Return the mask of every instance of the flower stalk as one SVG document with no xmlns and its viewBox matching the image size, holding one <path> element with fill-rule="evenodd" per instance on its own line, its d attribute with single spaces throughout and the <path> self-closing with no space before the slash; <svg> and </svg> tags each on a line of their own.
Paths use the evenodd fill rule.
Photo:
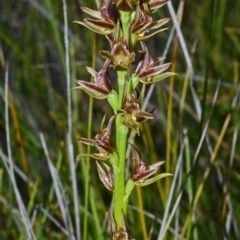
<svg viewBox="0 0 240 240">
<path fill-rule="evenodd" d="M 142 111 L 141 106 L 144 98 L 145 86 L 162 80 L 175 74 L 170 72 L 164 72 L 172 63 L 167 63 L 160 65 L 155 65 L 164 59 L 160 56 L 154 60 L 151 56 L 147 46 L 146 41 L 167 28 L 160 28 L 170 20 L 168 19 L 153 21 L 151 14 L 164 5 L 168 1 L 164 0 L 107 0 L 103 2 L 98 11 L 83 7 L 83 11 L 95 19 L 86 18 L 82 21 L 75 22 L 107 38 L 110 45 L 110 49 L 104 49 L 99 52 L 104 61 L 103 67 L 98 71 L 86 66 L 86 68 L 90 75 L 94 78 L 93 82 L 81 80 L 76 80 L 78 86 L 73 89 L 81 89 L 91 96 L 99 100 L 107 98 L 108 101 L 113 110 L 114 115 L 109 118 L 108 124 L 105 124 L 105 115 L 94 139 L 79 138 L 79 141 L 87 145 L 95 147 L 100 152 L 91 154 L 80 154 L 78 158 L 89 157 L 96 161 L 99 178 L 107 189 L 113 192 L 114 207 L 113 208 L 113 215 L 110 220 L 112 228 L 112 239 L 117 240 L 128 240 L 128 235 L 126 225 L 127 208 L 130 195 L 135 186 L 146 186 L 164 177 L 172 175 L 168 173 L 163 173 L 153 176 L 157 172 L 164 161 L 160 161 L 150 165 L 142 159 L 140 154 L 135 146 L 131 145 L 134 159 L 134 163 L 132 173 L 130 178 L 126 180 L 126 152 L 128 144 L 128 138 L 130 131 L 136 131 L 140 136 L 140 126 L 143 122 L 154 118 L 153 113 L 154 109 L 148 112 Z M 108 75 L 109 68 L 113 68 L 117 74 L 117 89 L 113 89 L 112 79 Z M 111 131 L 114 126 L 115 121 L 116 143 L 112 141 Z M 136 57 L 139 52 L 141 53 L 140 59 L 136 61 Z M 132 66 L 136 66 L 134 71 Z M 140 49 L 136 49 L 139 45 Z"/>
</svg>

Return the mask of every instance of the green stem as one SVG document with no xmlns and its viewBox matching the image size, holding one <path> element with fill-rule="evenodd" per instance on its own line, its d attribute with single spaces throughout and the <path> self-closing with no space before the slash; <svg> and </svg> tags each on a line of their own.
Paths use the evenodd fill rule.
<svg viewBox="0 0 240 240">
<path fill-rule="evenodd" d="M 114 194 L 113 192 L 114 198 L 114 216 L 116 224 L 117 229 L 118 229 L 123 226 L 122 225 L 122 212 L 125 216 L 126 214 L 126 207 L 124 203 L 125 191 L 125 168 L 126 154 L 126 150 L 127 138 L 128 128 L 120 123 L 119 125 L 119 120 L 117 120 L 118 129 L 117 131 L 119 132 L 118 137 L 119 137 L 117 149 L 118 149 L 118 163 L 116 167 L 115 169 L 114 167 Z"/>
<path fill-rule="evenodd" d="M 121 123 L 121 116 L 117 114 L 116 121 L 116 145 L 118 156 L 118 160 L 116 165 L 113 170 L 114 172 L 114 190 L 113 194 L 114 198 L 114 216 L 117 229 L 118 229 L 123 226 L 122 219 L 122 212 L 125 216 L 126 212 L 126 205 L 124 204 L 125 190 L 125 171 L 126 153 L 128 130 L 126 126 Z M 121 107 L 123 94 L 124 90 L 125 79 L 127 72 L 123 71 L 122 72 L 118 72 L 118 81 L 119 99 L 118 106 Z"/>
<path fill-rule="evenodd" d="M 122 121 L 122 116 L 117 114 L 116 119 L 116 146 L 118 157 L 117 163 L 113 166 L 114 180 L 114 189 L 113 193 L 114 201 L 114 217 L 117 231 L 121 227 L 123 227 L 122 214 L 126 215 L 127 210 L 127 206 L 126 201 L 124 198 L 126 193 L 125 192 L 125 171 L 126 153 L 127 143 L 128 131 L 128 127 L 122 124 L 121 119 Z M 122 108 L 122 104 L 124 93 L 125 83 L 128 72 L 126 71 L 117 71 L 118 79 L 118 109 Z M 128 33 L 127 34 L 129 23 L 131 22 L 132 12 L 126 12 L 120 11 L 120 14 L 122 26 L 122 36 L 127 37 Z"/>
</svg>

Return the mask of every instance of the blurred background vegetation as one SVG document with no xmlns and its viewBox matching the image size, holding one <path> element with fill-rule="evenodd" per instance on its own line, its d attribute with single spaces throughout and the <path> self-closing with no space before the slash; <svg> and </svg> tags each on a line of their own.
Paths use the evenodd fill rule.
<svg viewBox="0 0 240 240">
<path fill-rule="evenodd" d="M 173 61 L 171 71 L 178 72 L 178 76 L 156 85 L 154 92 L 148 104 L 149 108 L 156 106 L 155 119 L 143 125 L 141 137 L 135 140 L 145 159 L 151 162 L 162 159 L 167 159 L 166 166 L 162 167 L 163 173 L 166 167 L 173 174 L 180 157 L 182 161 L 177 186 L 174 191 L 173 200 L 177 199 L 179 192 L 183 193 L 176 213 L 170 225 L 172 230 L 177 230 L 183 239 L 239 239 L 240 213 L 240 178 L 239 171 L 240 167 L 239 112 L 240 22 L 240 3 L 235 0 L 223 0 L 195 1 L 185 0 L 182 10 L 181 31 L 194 68 L 193 85 L 201 105 L 202 112 L 200 121 L 197 115 L 189 82 L 189 74 L 185 56 L 176 34 L 171 43 L 166 62 Z M 24 239 L 25 233 L 12 183 L 4 163 L 7 159 L 6 124 L 4 116 L 4 82 L 7 66 L 9 74 L 9 89 L 8 93 L 12 158 L 16 168 L 26 175 L 27 179 L 16 173 L 16 182 L 37 239 L 67 239 L 66 233 L 55 222 L 63 226 L 63 219 L 55 193 L 50 172 L 39 136 L 40 132 L 44 135 L 51 160 L 57 171 L 67 197 L 70 215 L 74 223 L 73 193 L 70 177 L 70 169 L 66 143 L 67 123 L 67 92 L 65 58 L 63 5 L 62 1 L 41 0 L 0 0 L 0 145 L 1 150 L 0 171 L 0 239 Z M 71 86 L 76 86 L 75 79 L 90 80 L 85 67 L 93 65 L 92 60 L 96 59 L 95 64 L 97 71 L 102 67 L 103 59 L 97 54 L 100 49 L 109 49 L 107 40 L 74 23 L 75 20 L 82 20 L 85 16 L 79 6 L 85 6 L 95 9 L 98 1 L 67 0 L 67 7 L 69 34 Z M 111 206 L 111 193 L 105 190 L 98 177 L 94 161 L 90 161 L 90 170 L 83 159 L 76 167 L 79 201 L 79 215 L 83 226 L 82 216 L 87 212 L 87 239 L 109 239 L 108 211 Z M 158 220 L 163 218 L 169 194 L 171 179 L 158 182 L 146 188 L 136 188 L 130 199 L 130 206 L 127 224 L 129 235 L 139 239 L 157 239 L 160 227 Z M 88 120 L 90 111 L 94 115 L 91 123 L 92 137 L 96 134 L 103 115 L 111 116 L 112 112 L 105 100 L 99 101 L 94 100 L 91 107 L 88 95 L 80 91 L 72 91 L 73 140 L 75 157 L 86 148 L 77 142 L 78 136 L 87 137 L 89 129 Z M 147 43 L 154 58 L 162 55 L 174 22 L 169 22 L 168 29 Z M 209 120 L 209 124 L 206 136 L 194 163 L 193 162 L 205 125 Z M 84 204 L 86 177 L 90 175 L 88 209 Z M 164 6 L 153 16 L 157 18 L 170 17 L 168 7 Z M 211 114 L 214 95 L 221 79 L 219 92 Z M 166 239 L 182 239 L 168 230 Z M 176 12 L 180 4 L 180 0 L 173 0 L 173 5 Z M 181 154 L 181 147 L 184 144 L 185 148 Z M 182 135 L 188 131 L 185 140 Z"/>
</svg>

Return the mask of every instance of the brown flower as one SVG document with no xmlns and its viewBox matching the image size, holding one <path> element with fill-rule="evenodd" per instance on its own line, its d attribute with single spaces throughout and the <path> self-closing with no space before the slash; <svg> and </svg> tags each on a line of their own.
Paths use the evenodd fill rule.
<svg viewBox="0 0 240 240">
<path fill-rule="evenodd" d="M 136 98 L 134 94 L 131 94 L 127 96 L 125 95 L 123 99 L 123 103 L 122 108 L 117 111 L 119 113 L 117 114 L 122 114 L 122 123 L 127 126 L 131 128 L 137 132 L 139 135 L 139 128 L 141 123 L 149 119 L 153 119 L 153 117 L 152 113 L 154 110 L 153 108 L 153 110 L 149 112 L 142 111 L 141 109 L 142 95 L 144 91 L 144 87 L 138 99 Z"/>
<path fill-rule="evenodd" d="M 144 41 L 150 39 L 150 38 L 158 33 L 163 31 L 167 29 L 168 28 L 158 29 L 161 27 L 165 24 L 171 19 L 167 18 L 156 21 L 153 21 L 148 12 L 143 9 L 141 5 L 138 5 L 137 4 L 135 17 L 130 26 L 131 32 L 135 37 L 136 39 L 140 41 Z M 145 33 L 150 31 L 153 30 L 157 30 L 150 34 L 146 35 L 145 34 Z"/>
<path fill-rule="evenodd" d="M 111 61 L 115 70 L 124 70 L 128 69 L 129 64 L 133 62 L 135 58 L 135 54 L 134 52 L 130 52 L 127 46 L 127 44 L 125 44 L 123 38 L 120 38 L 118 42 L 113 45 L 111 52 L 102 50 L 101 49 L 100 53 L 102 57 Z"/>
<path fill-rule="evenodd" d="M 106 188 L 111 191 L 114 189 L 114 185 L 113 170 L 112 166 L 110 167 L 106 164 L 102 162 L 102 164 L 98 163 L 98 161 L 96 161 L 97 167 L 98 172 L 100 179 Z M 103 164 L 104 168 L 102 166 Z"/>
<path fill-rule="evenodd" d="M 157 62 L 161 61 L 165 58 L 161 57 L 157 58 L 158 59 L 153 60 L 150 55 L 147 47 L 143 44 L 143 49 L 142 58 L 138 64 L 136 70 L 135 69 L 135 73 L 140 79 L 140 81 L 146 84 L 150 84 L 155 83 L 164 79 L 170 76 L 175 75 L 177 74 L 169 72 L 161 73 L 164 71 L 171 65 L 171 63 L 167 63 L 156 66 L 154 66 Z"/>
<path fill-rule="evenodd" d="M 97 72 L 93 69 L 90 67 L 86 67 L 88 72 L 94 77 L 94 83 L 81 80 L 76 80 L 76 81 L 80 86 L 75 87 L 72 89 L 81 89 L 93 97 L 97 98 L 98 99 L 103 99 L 107 97 L 111 92 L 112 88 L 108 74 L 107 70 L 110 63 L 110 61 L 106 61 L 102 69 L 99 70 L 99 72 Z"/>
<path fill-rule="evenodd" d="M 135 167 L 134 168 L 131 176 L 131 180 L 135 183 L 135 185 L 141 186 L 145 186 L 150 184 L 156 181 L 161 178 L 168 177 L 166 176 L 170 176 L 173 174 L 166 173 L 157 175 L 157 176 L 150 178 L 149 177 L 156 173 L 160 167 L 164 162 L 165 161 L 159 161 L 153 164 L 149 165 L 147 165 L 145 161 L 142 159 L 140 154 L 132 144 L 131 145 L 133 150 L 135 163 Z"/>
<path fill-rule="evenodd" d="M 103 130 L 103 125 L 105 121 L 105 116 L 104 116 L 97 135 L 96 134 L 95 139 L 93 139 L 79 138 L 78 140 L 83 143 L 87 145 L 95 146 L 99 151 L 99 153 L 89 154 L 82 154 L 77 157 L 89 156 L 97 160 L 104 161 L 109 159 L 114 150 L 110 135 L 111 133 L 111 129 L 112 125 L 115 115 L 114 115 L 109 120 L 107 128 L 104 128 Z"/>
<path fill-rule="evenodd" d="M 81 9 L 86 13 L 97 19 L 84 18 L 84 22 L 80 21 L 74 21 L 77 23 L 84 26 L 93 31 L 99 34 L 103 35 L 107 35 L 112 34 L 115 28 L 117 21 L 117 12 L 115 12 L 111 11 L 112 1 L 110 0 L 105 1 L 100 7 L 98 11 L 93 10 L 86 7 L 82 7 Z"/>
</svg>

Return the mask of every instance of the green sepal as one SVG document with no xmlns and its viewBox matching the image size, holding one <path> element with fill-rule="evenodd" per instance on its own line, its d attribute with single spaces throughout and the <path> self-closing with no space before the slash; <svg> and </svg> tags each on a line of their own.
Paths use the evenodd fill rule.
<svg viewBox="0 0 240 240">
<path fill-rule="evenodd" d="M 160 174 L 154 177 L 147 179 L 140 179 L 139 181 L 135 181 L 134 184 L 138 186 L 145 186 L 149 185 L 162 178 L 168 177 L 169 176 L 173 176 L 173 174 L 169 173 L 163 173 L 161 174 Z"/>
<path fill-rule="evenodd" d="M 166 78 L 173 76 L 178 75 L 178 74 L 171 72 L 166 72 L 161 74 L 160 74 L 152 77 L 152 83 L 154 83 L 164 80 Z"/>
<path fill-rule="evenodd" d="M 164 80 L 166 78 L 173 76 L 178 75 L 178 74 L 171 72 L 164 72 L 166 73 L 162 73 L 152 77 L 146 80 L 141 79 L 140 81 L 147 84 L 151 84 Z"/>
<path fill-rule="evenodd" d="M 152 22 L 148 27 L 149 29 L 150 30 L 159 28 L 171 20 L 171 18 L 163 18 L 165 19 L 161 19 L 157 21 Z"/>
<path fill-rule="evenodd" d="M 137 39 L 140 41 L 145 41 L 149 39 L 155 35 L 168 29 L 169 28 L 162 28 L 164 29 L 160 29 L 156 31 L 151 34 L 142 36 L 137 36 Z"/>
</svg>

